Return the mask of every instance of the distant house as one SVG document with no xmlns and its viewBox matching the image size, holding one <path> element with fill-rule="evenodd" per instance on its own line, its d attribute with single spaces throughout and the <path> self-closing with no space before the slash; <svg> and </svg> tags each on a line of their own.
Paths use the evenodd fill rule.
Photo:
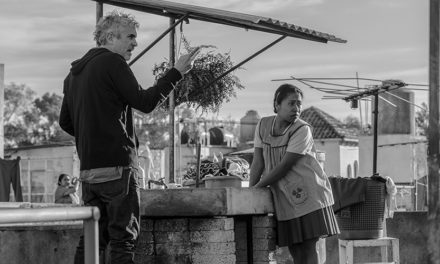
<svg viewBox="0 0 440 264">
<path fill-rule="evenodd" d="M 20 158 L 20 178 L 24 202 L 28 202 L 39 203 L 39 202 L 48 203 L 54 202 L 54 195 L 57 185 L 58 177 L 62 172 L 79 178 L 79 161 L 74 143 L 69 143 L 62 143 L 5 149 L 5 158 L 14 159 L 19 156 Z"/>
<path fill-rule="evenodd" d="M 370 176 L 368 175 L 359 175 L 359 150 L 357 134 L 354 130 L 347 129 L 342 122 L 325 112 L 313 106 L 302 111 L 301 118 L 313 127 L 313 135 L 317 150 L 325 153 L 325 171 L 330 176 L 340 176 L 350 178 L 361 176 Z"/>
<path fill-rule="evenodd" d="M 20 156 L 20 179 L 23 197 L 23 202 L 41 203 L 50 203 L 54 202 L 54 195 L 57 185 L 58 177 L 61 173 L 65 173 L 75 177 L 79 177 L 80 171 L 80 161 L 78 157 L 74 142 L 66 142 L 64 143 L 57 143 L 5 149 L 5 159 L 14 159 Z M 164 177 L 165 173 L 164 158 L 165 150 L 151 149 L 155 167 L 152 174 L 156 177 Z M 12 187 L 11 189 L 10 201 L 13 201 Z M 81 187 L 78 192 L 81 194 Z"/>
<path fill-rule="evenodd" d="M 359 164 L 359 152 L 357 134 L 352 130 L 346 128 L 343 123 L 325 112 L 315 107 L 309 107 L 301 112 L 301 118 L 310 124 L 313 128 L 313 136 L 315 140 L 315 145 L 318 151 L 325 154 L 325 159 L 324 166 L 326 173 L 330 176 L 339 176 L 351 178 L 359 176 L 358 172 Z M 252 161 L 253 148 L 252 148 L 230 153 L 227 155 L 236 155 L 244 158 L 250 162 Z"/>
</svg>

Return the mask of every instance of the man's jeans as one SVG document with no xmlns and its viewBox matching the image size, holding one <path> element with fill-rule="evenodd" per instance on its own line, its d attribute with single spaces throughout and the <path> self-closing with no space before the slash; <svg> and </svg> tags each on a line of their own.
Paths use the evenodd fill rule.
<svg viewBox="0 0 440 264">
<path fill-rule="evenodd" d="M 139 211 L 140 201 L 137 169 L 124 169 L 121 179 L 100 183 L 91 184 L 82 182 L 82 197 L 86 206 L 95 206 L 99 208 L 101 216 L 99 220 L 99 246 L 100 254 L 105 254 L 106 245 L 110 245 L 110 255 L 111 263 L 116 264 L 123 264 L 134 263 L 133 260 L 135 248 L 135 243 L 140 231 L 140 218 Z M 75 256 L 75 264 L 84 264 L 84 236 L 81 236 Z"/>
</svg>

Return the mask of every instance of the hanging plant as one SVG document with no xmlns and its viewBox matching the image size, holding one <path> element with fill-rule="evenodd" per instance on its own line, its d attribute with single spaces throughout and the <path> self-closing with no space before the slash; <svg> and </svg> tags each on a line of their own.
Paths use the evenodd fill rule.
<svg viewBox="0 0 440 264">
<path fill-rule="evenodd" d="M 230 101 L 231 98 L 236 97 L 236 89 L 243 89 L 244 87 L 240 82 L 239 78 L 232 72 L 207 87 L 210 83 L 233 66 L 229 53 L 216 53 L 211 50 L 206 52 L 201 51 L 194 63 L 191 71 L 184 75 L 183 79 L 177 84 L 175 91 L 175 106 L 185 103 L 190 107 L 200 108 L 205 112 L 209 110 L 213 112 L 218 112 L 222 104 Z M 154 65 L 153 74 L 158 80 L 169 68 L 169 62 L 165 61 Z M 186 39 L 182 37 L 183 46 L 187 53 L 194 49 Z M 168 108 L 169 104 L 168 99 L 160 106 L 164 108 Z M 210 48 L 216 49 L 216 47 L 211 45 L 202 45 L 201 48 Z"/>
</svg>

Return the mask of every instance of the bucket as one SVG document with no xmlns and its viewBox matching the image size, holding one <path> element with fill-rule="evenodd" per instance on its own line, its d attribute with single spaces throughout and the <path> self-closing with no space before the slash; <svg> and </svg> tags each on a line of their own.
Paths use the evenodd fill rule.
<svg viewBox="0 0 440 264">
<path fill-rule="evenodd" d="M 341 233 L 339 236 L 340 239 L 348 240 L 367 239 L 374 239 L 383 237 L 384 221 L 384 215 L 386 191 L 384 182 L 370 179 L 366 181 L 367 186 L 365 200 L 364 202 L 358 203 L 345 208 L 336 213 L 336 217 Z M 349 179 L 353 181 L 357 179 Z"/>
</svg>

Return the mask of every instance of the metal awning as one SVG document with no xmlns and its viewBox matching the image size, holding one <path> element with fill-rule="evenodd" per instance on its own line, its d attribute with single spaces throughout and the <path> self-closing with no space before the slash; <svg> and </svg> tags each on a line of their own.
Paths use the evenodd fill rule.
<svg viewBox="0 0 440 264">
<path fill-rule="evenodd" d="M 97 2 L 97 19 L 102 18 L 103 4 L 107 4 L 157 15 L 168 17 L 170 18 L 170 27 L 164 32 L 129 63 L 130 67 L 134 63 L 165 36 L 170 32 L 170 58 L 171 66 L 174 66 L 175 52 L 175 34 L 174 30 L 176 26 L 184 21 L 191 19 L 207 22 L 221 24 L 280 35 L 277 39 L 217 77 L 207 85 L 203 89 L 211 85 L 231 72 L 260 54 L 287 37 L 292 37 L 324 43 L 329 41 L 341 43 L 346 43 L 347 41 L 328 34 L 280 21 L 275 19 L 240 13 L 210 8 L 158 0 L 92 0 Z M 174 137 L 170 137 L 170 153 L 169 172 L 170 182 L 174 184 Z M 170 99 L 170 135 L 174 135 L 174 99 Z M 248 259 L 253 259 L 251 250 L 249 253 Z M 170 91 L 170 98 L 174 98 L 173 91 Z M 200 149 L 200 144 L 197 148 Z"/>
<path fill-rule="evenodd" d="M 329 34 L 280 21 L 276 19 L 228 11 L 217 9 L 185 4 L 159 0 L 93 0 L 98 2 L 149 13 L 167 17 L 178 18 L 188 14 L 188 19 L 192 19 L 214 23 L 222 24 L 237 27 L 287 36 L 325 43 L 329 41 L 342 43 L 346 43 L 347 41 Z"/>
</svg>

